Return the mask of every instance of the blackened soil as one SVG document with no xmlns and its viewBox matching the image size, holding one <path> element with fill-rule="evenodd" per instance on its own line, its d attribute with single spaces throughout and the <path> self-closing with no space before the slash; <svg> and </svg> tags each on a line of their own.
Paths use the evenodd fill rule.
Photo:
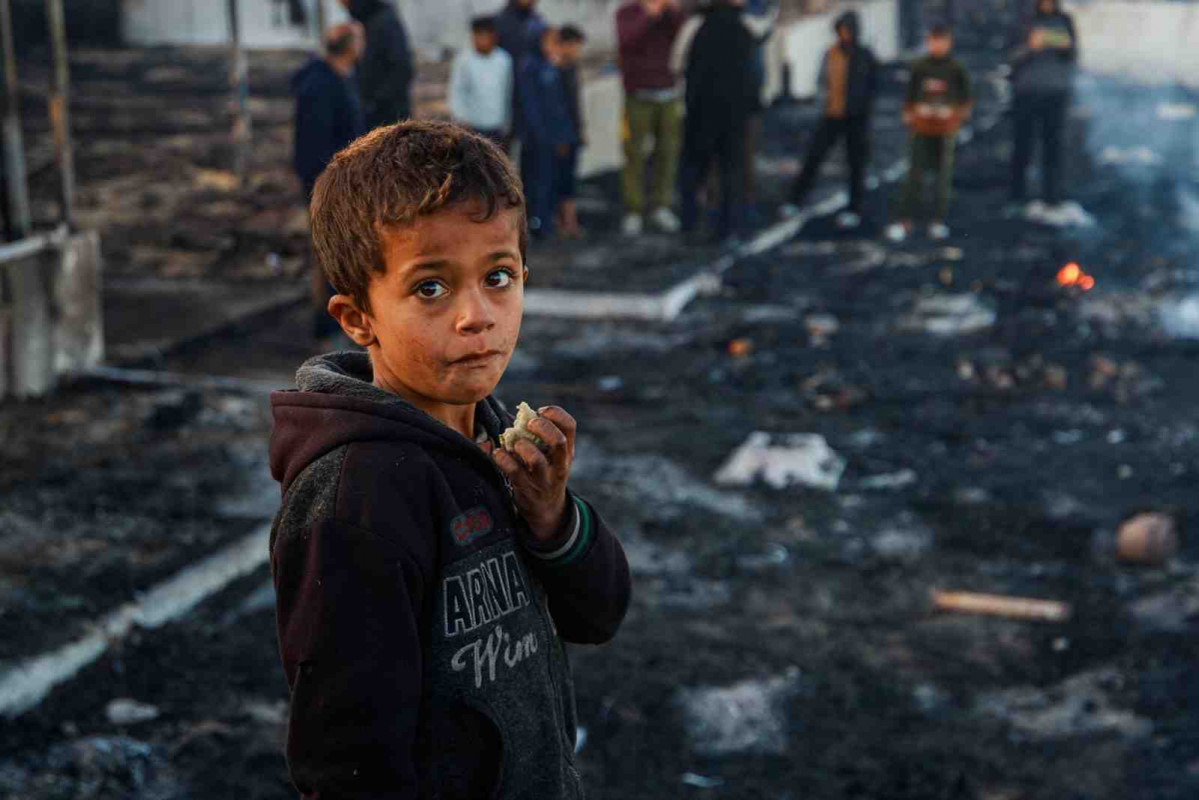
<svg viewBox="0 0 1199 800">
<path fill-rule="evenodd" d="M 31 655 L 79 636 L 84 623 L 130 600 L 170 574 L 245 533 L 271 516 L 277 492 L 262 462 L 269 422 L 263 399 L 180 390 L 138 390 L 77 386 L 44 401 L 6 404 L 0 419 L 5 455 L 0 474 L 0 661 Z"/>
</svg>

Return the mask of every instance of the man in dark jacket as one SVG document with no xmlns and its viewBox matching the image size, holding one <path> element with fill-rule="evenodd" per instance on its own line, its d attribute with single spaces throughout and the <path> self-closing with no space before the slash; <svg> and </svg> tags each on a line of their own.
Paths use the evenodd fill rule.
<svg viewBox="0 0 1199 800">
<path fill-rule="evenodd" d="M 357 70 L 359 86 L 369 128 L 393 123 L 411 116 L 410 85 L 414 76 L 413 60 L 405 29 L 390 0 L 341 0 L 342 4 L 353 18 L 364 26 L 366 38 L 366 49 L 364 57 Z"/>
<path fill-rule="evenodd" d="M 508 0 L 507 5 L 495 18 L 499 47 L 507 52 L 511 57 L 515 76 L 518 82 L 521 69 L 527 56 L 540 52 L 540 36 L 547 26 L 544 20 L 535 10 L 537 0 Z M 513 155 L 515 146 L 520 146 L 520 169 L 522 181 L 527 187 L 532 184 L 534 164 L 527 154 L 523 128 L 525 116 L 521 108 L 521 98 L 519 90 L 512 93 L 512 112 L 513 126 L 504 143 L 504 149 Z"/>
<path fill-rule="evenodd" d="M 1077 37 L 1071 17 L 1058 8 L 1057 0 L 1038 0 L 1034 16 L 1022 29 L 1012 60 L 1014 150 L 1012 162 L 1011 196 L 1014 202 L 1022 203 L 1026 198 L 1026 172 L 1031 156 L 1036 129 L 1040 129 L 1043 192 L 1046 203 L 1056 204 L 1062 201 L 1060 179 L 1063 135 L 1077 58 Z"/>
<path fill-rule="evenodd" d="M 823 98 L 823 116 L 816 129 L 801 171 L 793 190 L 790 203 L 784 205 L 780 211 L 785 218 L 795 216 L 813 186 L 820 167 L 831 149 L 844 137 L 846 143 L 850 177 L 850 199 L 848 208 L 837 217 L 839 227 L 852 228 L 860 226 L 869 146 L 869 128 L 873 103 L 877 92 L 878 74 L 877 62 L 871 50 L 860 43 L 860 24 L 857 12 L 849 11 L 838 17 L 834 25 L 838 40 L 825 54 L 820 73 L 819 83 Z"/>
<path fill-rule="evenodd" d="M 293 165 L 302 185 L 305 207 L 310 202 L 316 179 L 336 153 L 365 132 L 364 114 L 353 76 L 354 66 L 362 56 L 364 45 L 363 29 L 356 22 L 332 27 L 324 37 L 325 54 L 323 59 L 313 59 L 291 78 L 291 87 L 296 99 Z M 337 331 L 337 326 L 324 310 L 333 291 L 322 276 L 319 265 L 312 263 L 313 335 L 319 339 Z"/>
<path fill-rule="evenodd" d="M 698 217 L 697 196 L 699 188 L 713 159 L 718 163 L 721 195 L 717 239 L 724 240 L 736 234 L 740 226 L 744 203 L 743 143 L 748 121 L 759 104 L 759 86 L 754 69 L 756 41 L 743 24 L 737 0 L 717 0 L 709 11 L 691 44 L 686 67 L 686 111 L 680 187 L 683 231 L 695 232 Z"/>
<path fill-rule="evenodd" d="M 514 65 L 519 66 L 525 55 L 538 48 L 537 34 L 545 27 L 545 22 L 535 9 L 537 0 L 509 0 L 504 9 L 495 16 L 495 23 L 500 45 L 512 58 Z"/>
<path fill-rule="evenodd" d="M 522 118 L 522 175 L 529 206 L 529 224 L 531 232 L 540 238 L 553 235 L 558 202 L 558 191 L 563 184 L 557 169 L 565 166 L 571 151 L 579 146 L 582 139 L 573 119 L 568 92 L 563 82 L 561 45 L 558 30 L 546 27 L 540 34 L 540 47 L 525 56 L 516 80 Z"/>
</svg>

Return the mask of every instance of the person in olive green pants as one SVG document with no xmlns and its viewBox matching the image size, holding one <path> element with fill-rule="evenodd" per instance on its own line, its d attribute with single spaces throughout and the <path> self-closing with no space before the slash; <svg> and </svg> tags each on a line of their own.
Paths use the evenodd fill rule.
<svg viewBox="0 0 1199 800">
<path fill-rule="evenodd" d="M 914 218 L 923 192 L 924 176 L 930 172 L 935 175 L 933 221 L 943 223 L 947 216 L 952 186 L 955 138 L 947 135 L 930 136 L 912 135 L 910 145 L 910 163 L 908 175 L 902 189 L 899 204 L 899 215 L 902 220 L 910 221 Z"/>
<path fill-rule="evenodd" d="M 622 190 L 625 214 L 621 230 L 628 236 L 642 233 L 645 213 L 649 210 L 649 221 L 664 232 L 677 232 L 681 224 L 671 209 L 682 137 L 683 93 L 670 64 L 671 50 L 686 17 L 676 0 L 627 0 L 617 9 L 616 22 L 619 58 L 625 101 L 622 135 L 625 163 L 622 179 Z M 654 141 L 652 182 L 647 203 L 645 187 L 646 146 L 651 136 Z"/>
<path fill-rule="evenodd" d="M 647 207 L 655 209 L 654 222 L 664 228 L 658 218 L 662 209 L 669 210 L 672 203 L 682 139 L 683 102 L 680 96 L 663 101 L 629 95 L 625 100 L 624 119 L 622 131 L 625 165 L 622 175 L 622 191 L 626 214 L 641 216 Z M 647 163 L 646 146 L 651 136 L 654 141 L 650 190 L 651 197 L 646 197 L 645 175 Z"/>
<path fill-rule="evenodd" d="M 891 241 L 901 242 L 909 235 L 922 193 L 925 173 L 932 171 L 936 179 L 934 216 L 928 230 L 930 238 L 939 240 L 948 237 L 950 232 L 945 222 L 951 193 L 954 147 L 959 128 L 969 116 L 972 108 L 970 81 L 967 71 L 951 54 L 953 41 L 950 29 L 944 24 L 934 24 L 930 29 L 927 38 L 927 55 L 912 64 L 903 117 L 904 123 L 911 130 L 909 171 L 899 201 L 899 221 L 888 227 L 886 234 Z"/>
</svg>

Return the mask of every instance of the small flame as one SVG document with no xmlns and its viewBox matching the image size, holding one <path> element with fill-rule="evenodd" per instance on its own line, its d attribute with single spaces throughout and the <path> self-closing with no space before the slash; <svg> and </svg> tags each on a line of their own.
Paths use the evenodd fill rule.
<svg viewBox="0 0 1199 800">
<path fill-rule="evenodd" d="M 1077 263 L 1071 262 L 1062 267 L 1056 275 L 1056 280 L 1059 285 L 1063 287 L 1076 287 L 1084 291 L 1088 291 L 1095 286 L 1095 281 L 1094 277 L 1084 272 Z"/>
</svg>

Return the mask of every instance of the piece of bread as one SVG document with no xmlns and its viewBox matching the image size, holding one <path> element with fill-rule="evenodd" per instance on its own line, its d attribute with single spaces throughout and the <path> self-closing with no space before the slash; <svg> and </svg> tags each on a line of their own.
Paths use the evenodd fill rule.
<svg viewBox="0 0 1199 800">
<path fill-rule="evenodd" d="M 544 452 L 547 448 L 543 441 L 533 433 L 527 430 L 527 425 L 540 415 L 525 402 L 518 404 L 517 413 L 513 426 L 504 431 L 500 436 L 500 444 L 505 450 L 512 451 L 517 441 L 521 439 L 526 439 Z"/>
</svg>

